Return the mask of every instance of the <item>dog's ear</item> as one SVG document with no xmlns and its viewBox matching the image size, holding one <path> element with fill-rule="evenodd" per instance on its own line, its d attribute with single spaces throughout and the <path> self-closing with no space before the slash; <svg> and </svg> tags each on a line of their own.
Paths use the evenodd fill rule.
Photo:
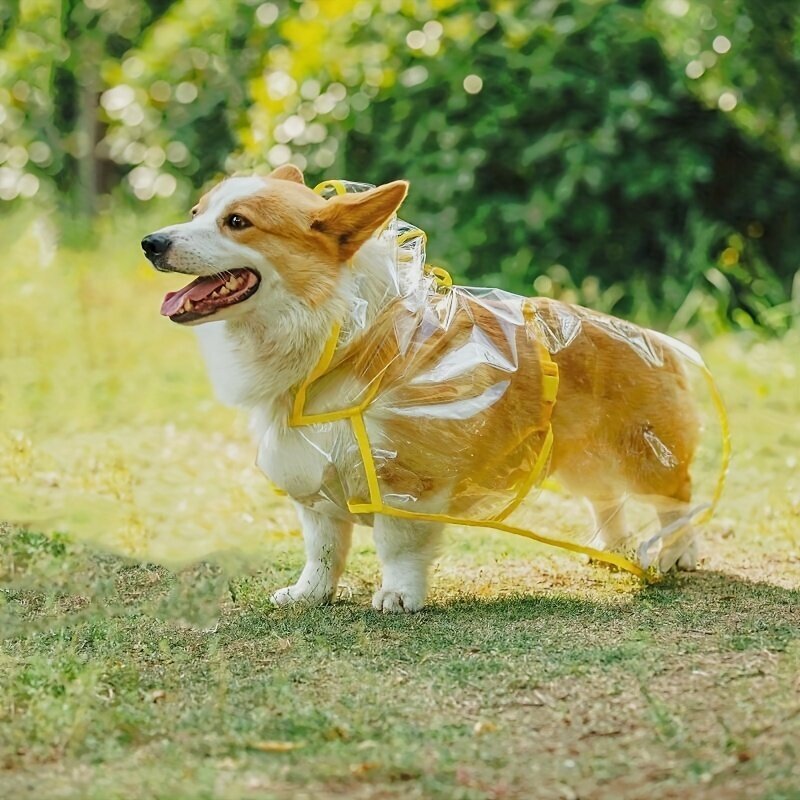
<svg viewBox="0 0 800 800">
<path fill-rule="evenodd" d="M 292 181 L 297 183 L 304 184 L 304 177 L 302 171 L 296 166 L 292 164 L 285 164 L 273 170 L 268 176 L 269 178 Z"/>
<path fill-rule="evenodd" d="M 404 181 L 396 181 L 359 193 L 352 193 L 334 196 L 312 216 L 311 229 L 335 240 L 342 260 L 349 260 L 373 234 L 377 230 L 388 221 L 404 200 L 408 190 L 408 183 Z"/>
</svg>

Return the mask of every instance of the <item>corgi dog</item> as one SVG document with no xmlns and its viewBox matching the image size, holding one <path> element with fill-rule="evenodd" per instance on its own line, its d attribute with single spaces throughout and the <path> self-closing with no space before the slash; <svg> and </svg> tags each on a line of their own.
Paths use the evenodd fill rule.
<svg viewBox="0 0 800 800">
<path fill-rule="evenodd" d="M 388 497 L 416 499 L 426 518 L 382 512 L 380 505 L 361 515 L 324 488 L 333 471 L 358 494 L 372 491 L 354 445 L 348 418 L 300 428 L 291 422 L 299 388 L 326 358 L 332 330 L 351 314 L 356 296 L 385 296 L 395 245 L 379 235 L 405 199 L 409 184 L 399 181 L 326 200 L 305 185 L 301 170 L 286 164 L 266 176 L 227 178 L 202 197 L 192 211 L 192 220 L 160 229 L 141 240 L 145 255 L 158 270 L 195 276 L 189 286 L 166 295 L 160 312 L 177 324 L 197 326 L 213 385 L 221 400 L 249 410 L 260 466 L 274 484 L 292 496 L 305 537 L 306 563 L 296 583 L 272 594 L 275 605 L 332 601 L 344 568 L 355 520 L 372 524 L 383 582 L 372 598 L 373 608 L 386 612 L 415 612 L 425 605 L 429 572 L 449 509 L 481 506 L 480 488 L 502 483 L 502 459 L 519 451 L 518 430 L 549 426 L 553 443 L 544 469 L 574 494 L 587 498 L 594 511 L 597 540 L 608 550 L 624 548 L 629 537 L 621 507 L 626 494 L 671 501 L 656 508 L 662 527 L 675 527 L 692 496 L 690 470 L 699 435 L 698 417 L 681 361 L 673 351 L 631 324 L 545 298 L 519 299 L 521 308 L 549 333 L 564 328 L 564 318 L 581 323 L 547 354 L 525 324 L 510 328 L 503 315 L 461 292 L 461 314 L 418 341 L 412 357 L 400 351 L 401 333 L 442 305 L 441 295 L 422 292 L 419 307 L 400 302 L 374 304 L 343 347 L 329 358 L 330 366 L 353 364 L 347 380 L 359 391 L 382 380 L 394 412 L 367 421 L 376 450 L 393 457 L 376 456 L 374 472 Z M 658 560 L 659 569 L 694 569 L 698 557 L 692 525 L 680 524 L 678 534 L 664 540 Z M 556 400 L 545 416 L 542 377 L 543 362 L 553 360 L 560 376 Z M 437 419 L 436 402 L 462 403 L 470 435 L 452 419 Z M 647 368 L 628 339 L 643 336 L 659 355 Z M 464 353 L 477 353 L 487 361 L 468 374 L 453 366 Z M 428 409 L 418 417 L 403 414 L 412 404 Z M 437 367 L 437 383 L 425 385 L 432 364 Z M 480 337 L 469 336 L 473 325 L 480 325 Z M 498 362 L 514 358 L 514 370 Z M 504 380 L 498 382 L 494 370 L 503 369 Z"/>
</svg>

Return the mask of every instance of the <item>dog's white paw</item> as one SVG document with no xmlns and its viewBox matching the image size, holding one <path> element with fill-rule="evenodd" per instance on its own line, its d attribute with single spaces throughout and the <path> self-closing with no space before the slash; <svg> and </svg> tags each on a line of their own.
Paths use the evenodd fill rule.
<svg viewBox="0 0 800 800">
<path fill-rule="evenodd" d="M 424 596 L 409 592 L 382 588 L 373 594 L 372 605 L 374 609 L 386 613 L 411 613 L 421 610 L 424 605 Z"/>
<path fill-rule="evenodd" d="M 300 603 L 308 605 L 321 605 L 330 602 L 331 598 L 330 594 L 296 584 L 278 590 L 270 596 L 270 600 L 273 605 L 280 606 L 286 606 Z"/>
<path fill-rule="evenodd" d="M 688 549 L 683 552 L 676 562 L 676 569 L 683 571 L 695 571 L 698 565 L 699 557 L 697 545 L 694 540 Z"/>
<path fill-rule="evenodd" d="M 696 539 L 692 537 L 689 539 L 682 539 L 662 549 L 662 551 L 659 556 L 659 571 L 665 573 L 674 568 L 680 571 L 692 571 L 696 570 L 698 563 L 698 549 Z"/>
</svg>

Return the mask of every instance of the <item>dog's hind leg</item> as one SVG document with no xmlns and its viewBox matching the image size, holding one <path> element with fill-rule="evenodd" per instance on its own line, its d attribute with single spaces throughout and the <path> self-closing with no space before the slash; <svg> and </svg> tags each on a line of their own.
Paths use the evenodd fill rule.
<svg viewBox="0 0 800 800">
<path fill-rule="evenodd" d="M 691 523 L 687 521 L 687 524 L 679 527 L 676 531 L 664 538 L 659 556 L 659 570 L 663 573 L 667 572 L 673 568 L 684 571 L 693 571 L 697 568 L 698 558 L 698 549 L 696 533 Z M 676 524 L 686 512 L 677 511 L 658 511 L 658 517 L 662 528 Z"/>
<path fill-rule="evenodd" d="M 298 580 L 295 584 L 276 591 L 270 598 L 275 605 L 287 605 L 300 601 L 313 605 L 318 605 L 331 601 L 335 596 L 339 580 L 343 571 L 351 541 L 353 523 L 317 513 L 298 504 L 295 504 L 302 527 L 306 552 L 306 563 Z"/>
<path fill-rule="evenodd" d="M 383 568 L 382 586 L 374 595 L 372 603 L 375 609 L 386 612 L 412 612 L 420 610 L 423 606 L 427 595 L 429 568 L 438 552 L 442 528 L 440 524 L 401 519 L 376 514 L 374 525 L 374 537 L 379 558 Z"/>
<path fill-rule="evenodd" d="M 671 526 L 676 529 L 664 537 L 659 556 L 659 569 L 663 574 L 673 568 L 685 571 L 692 571 L 696 569 L 698 561 L 698 547 L 696 534 L 691 522 L 690 508 L 692 493 L 692 482 L 687 470 L 683 470 L 683 479 L 668 502 L 668 507 L 656 508 L 662 529 Z M 680 523 L 685 519 L 685 524 Z"/>
</svg>

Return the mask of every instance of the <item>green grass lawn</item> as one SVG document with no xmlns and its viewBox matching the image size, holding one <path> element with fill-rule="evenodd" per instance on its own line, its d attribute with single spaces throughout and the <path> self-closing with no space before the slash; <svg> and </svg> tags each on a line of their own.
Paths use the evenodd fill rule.
<svg viewBox="0 0 800 800">
<path fill-rule="evenodd" d="M 707 569 L 645 589 L 566 559 L 539 557 L 497 536 L 454 537 L 439 569 L 431 608 L 416 616 L 381 616 L 367 605 L 377 566 L 365 539 L 359 541 L 347 580 L 351 594 L 330 608 L 277 610 L 265 603 L 268 590 L 289 581 L 301 562 L 299 541 L 283 539 L 263 555 L 264 567 L 254 577 L 231 577 L 218 567 L 203 565 L 172 573 L 30 534 L 3 536 L 6 588 L 0 705 L 0 795 L 10 797 L 142 798 L 249 797 L 754 797 L 800 797 L 800 650 L 798 646 L 800 558 L 787 549 L 752 556 L 719 536 Z"/>
<path fill-rule="evenodd" d="M 292 581 L 302 564 L 302 544 L 291 513 L 257 473 L 242 419 L 211 400 L 191 334 L 157 318 L 158 297 L 176 282 L 146 272 L 135 256 L 101 245 L 93 252 L 48 251 L 46 230 L 17 236 L 8 247 L 4 276 L 7 306 L 0 320 L 0 516 L 31 519 L 27 529 L 3 527 L 0 539 L 0 797 L 27 798 L 497 798 L 800 798 L 800 395 L 800 339 L 763 343 L 749 337 L 723 337 L 703 348 L 730 406 L 735 452 L 729 485 L 718 516 L 703 532 L 703 569 L 649 586 L 509 535 L 453 530 L 436 571 L 430 607 L 414 616 L 381 616 L 368 607 L 379 569 L 366 531 L 357 536 L 341 599 L 328 609 L 273 609 L 267 593 Z M 115 238 L 135 242 L 139 223 L 118 221 Z"/>
</svg>

